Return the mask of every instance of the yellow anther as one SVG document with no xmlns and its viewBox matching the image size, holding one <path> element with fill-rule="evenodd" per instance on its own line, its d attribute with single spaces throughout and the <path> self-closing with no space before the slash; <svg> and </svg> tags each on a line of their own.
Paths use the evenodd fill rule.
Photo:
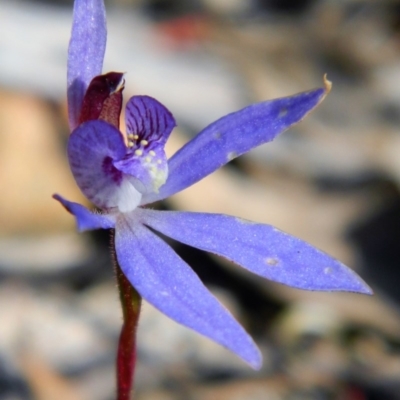
<svg viewBox="0 0 400 400">
<path fill-rule="evenodd" d="M 150 150 L 149 152 L 150 156 L 154 157 L 156 154 L 153 150 Z"/>
<path fill-rule="evenodd" d="M 134 137 L 133 138 L 136 140 L 140 137 L 136 134 L 132 136 Z"/>
<path fill-rule="evenodd" d="M 143 139 L 144 140 L 141 140 L 140 144 L 144 146 L 146 146 L 148 143 L 148 141 Z"/>
<path fill-rule="evenodd" d="M 134 143 L 130 141 L 128 141 L 128 147 L 131 148 L 134 146 Z"/>
<path fill-rule="evenodd" d="M 135 151 L 135 155 L 140 156 L 143 154 L 143 151 L 139 149 L 138 149 L 136 150 Z"/>
<path fill-rule="evenodd" d="M 127 136 L 129 140 L 134 140 L 134 135 L 132 134 L 128 134 Z"/>
<path fill-rule="evenodd" d="M 150 163 L 151 161 L 151 157 L 147 156 L 145 159 L 146 162 Z"/>
</svg>

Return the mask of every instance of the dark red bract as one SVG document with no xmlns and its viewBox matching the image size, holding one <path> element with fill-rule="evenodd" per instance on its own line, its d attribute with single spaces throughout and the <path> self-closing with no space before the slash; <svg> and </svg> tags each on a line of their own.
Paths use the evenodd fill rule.
<svg viewBox="0 0 400 400">
<path fill-rule="evenodd" d="M 111 72 L 106 74 L 94 77 L 90 83 L 83 99 L 79 120 L 79 124 L 91 120 L 101 119 L 113 125 L 119 130 L 119 122 L 122 105 L 122 93 L 124 86 L 123 73 Z"/>
</svg>

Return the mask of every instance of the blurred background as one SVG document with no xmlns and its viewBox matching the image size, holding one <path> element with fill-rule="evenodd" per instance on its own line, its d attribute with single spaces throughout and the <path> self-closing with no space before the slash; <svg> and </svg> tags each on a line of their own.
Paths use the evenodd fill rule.
<svg viewBox="0 0 400 400">
<path fill-rule="evenodd" d="M 109 36 L 104 71 L 126 71 L 125 100 L 134 94 L 146 94 L 157 98 L 173 112 L 179 124 L 167 146 L 170 155 L 211 121 L 254 102 L 284 96 L 321 86 L 324 72 L 333 83 L 333 90 L 321 106 L 301 123 L 271 143 L 241 157 L 189 189 L 156 206 L 165 209 L 222 212 L 270 224 L 298 236 L 340 259 L 360 274 L 376 292 L 373 297 L 352 294 L 304 292 L 262 280 L 218 258 L 176 243 L 171 243 L 256 340 L 262 350 L 265 364 L 257 373 L 221 347 L 175 323 L 145 303 L 139 329 L 136 400 L 400 400 L 400 44 L 400 0 L 111 0 L 107 2 Z M 66 56 L 71 24 L 72 0 L 0 0 L 0 400 L 114 400 L 114 358 L 122 320 L 109 252 L 109 232 L 76 233 L 73 219 L 50 196 L 57 192 L 74 201 L 85 202 L 69 171 L 65 151 L 69 131 L 66 116 Z"/>
</svg>

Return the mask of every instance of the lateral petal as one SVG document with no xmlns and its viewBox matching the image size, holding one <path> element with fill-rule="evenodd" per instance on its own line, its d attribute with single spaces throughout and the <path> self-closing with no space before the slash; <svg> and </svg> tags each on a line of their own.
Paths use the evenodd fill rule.
<svg viewBox="0 0 400 400">
<path fill-rule="evenodd" d="M 117 207 L 121 212 L 125 212 L 133 210 L 140 203 L 141 195 L 136 189 L 133 182 L 134 178 L 126 175 L 114 166 L 114 161 L 122 159 L 126 153 L 126 147 L 121 133 L 112 125 L 104 121 L 98 120 L 94 120 L 83 123 L 76 128 L 71 135 L 68 144 L 68 156 L 71 170 L 78 185 L 81 190 L 90 201 L 98 207 L 104 210 L 109 210 Z"/>
<path fill-rule="evenodd" d="M 82 232 L 87 230 L 102 229 L 109 229 L 115 227 L 115 216 L 108 214 L 101 214 L 92 212 L 82 205 L 77 203 L 68 201 L 59 195 L 55 194 L 53 198 L 61 203 L 66 209 L 70 213 L 75 216 L 77 224 L 78 231 Z"/>
<path fill-rule="evenodd" d="M 228 348 L 248 363 L 254 368 L 259 368 L 261 364 L 261 354 L 251 338 L 220 303 L 214 298 L 194 272 L 190 268 L 165 242 L 135 219 L 134 215 L 140 215 L 136 209 L 130 216 L 120 215 L 117 220 L 115 235 L 116 253 L 121 268 L 127 278 L 143 298 L 175 321 L 184 325 Z"/>
<path fill-rule="evenodd" d="M 143 197 L 142 204 L 147 204 L 170 196 L 190 186 L 221 167 L 233 159 L 260 145 L 273 140 L 276 136 L 301 120 L 322 101 L 330 89 L 330 82 L 325 81 L 325 87 L 296 95 L 255 104 L 221 118 L 207 127 L 177 152 L 168 162 L 169 174 L 167 181 L 160 189 L 159 194 L 149 194 Z"/>
<path fill-rule="evenodd" d="M 174 212 L 147 210 L 141 210 L 143 223 L 155 230 L 182 243 L 222 256 L 236 263 L 254 273 L 263 277 L 292 287 L 309 290 L 334 291 L 345 291 L 372 294 L 371 290 L 359 276 L 345 265 L 300 239 L 283 232 L 270 225 L 260 224 L 226 215 L 184 212 Z"/>
<path fill-rule="evenodd" d="M 68 107 L 70 127 L 71 131 L 77 126 L 82 104 L 83 98 L 90 81 L 96 76 L 101 74 L 106 44 L 107 33 L 106 26 L 106 17 L 104 4 L 103 0 L 76 0 L 74 4 L 72 31 L 68 51 L 67 79 L 68 95 Z"/>
</svg>

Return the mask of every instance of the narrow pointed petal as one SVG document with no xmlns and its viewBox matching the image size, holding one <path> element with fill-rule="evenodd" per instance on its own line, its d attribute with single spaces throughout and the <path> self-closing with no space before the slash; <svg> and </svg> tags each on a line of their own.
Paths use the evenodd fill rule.
<svg viewBox="0 0 400 400">
<path fill-rule="evenodd" d="M 190 186 L 203 178 L 238 156 L 247 152 L 253 148 L 273 140 L 276 136 L 301 120 L 324 99 L 330 88 L 330 83 L 325 81 L 326 87 L 284 98 L 258 103 L 226 116 L 211 124 L 183 147 L 168 161 L 169 175 L 167 182 L 160 189 L 159 194 L 150 194 L 143 197 L 142 204 L 147 204 L 170 196 Z"/>
<path fill-rule="evenodd" d="M 68 103 L 69 119 L 71 131 L 77 126 L 83 99 L 86 90 L 91 80 L 96 76 L 101 74 L 106 44 L 107 31 L 106 30 L 106 17 L 104 4 L 103 0 L 75 0 L 74 4 L 72 32 L 68 52 L 67 80 L 68 90 Z"/>
<path fill-rule="evenodd" d="M 126 108 L 126 124 L 129 147 L 129 152 L 126 158 L 114 164 L 122 172 L 135 176 L 143 185 L 142 193 L 155 193 L 165 182 L 168 175 L 168 166 L 164 148 L 166 142 L 172 130 L 176 124 L 173 116 L 163 105 L 153 98 L 146 96 L 134 96 L 128 102 Z"/>
<path fill-rule="evenodd" d="M 263 277 L 292 287 L 309 290 L 334 291 L 345 291 L 372 294 L 371 290 L 360 277 L 347 267 L 333 258 L 303 241 L 295 237 L 285 233 L 269 225 L 259 224 L 226 215 L 183 212 L 162 212 L 151 210 L 141 210 L 143 222 L 153 229 L 176 240 L 191 246 L 220 255 Z"/>
<path fill-rule="evenodd" d="M 76 219 L 78 231 L 82 232 L 84 231 L 98 229 L 109 229 L 115 227 L 115 219 L 114 215 L 93 213 L 85 207 L 77 203 L 71 202 L 56 194 L 52 197 L 61 203 L 65 207 L 67 211 L 74 215 Z"/>
<path fill-rule="evenodd" d="M 113 126 L 106 122 L 99 120 L 85 122 L 74 130 L 70 137 L 68 144 L 68 156 L 71 170 L 78 185 L 81 190 L 89 200 L 99 208 L 107 210 L 117 208 L 124 212 L 132 210 L 139 204 L 142 195 L 136 190 L 130 178 L 114 167 L 114 161 L 122 159 L 126 153 L 126 147 L 121 133 Z"/>
<path fill-rule="evenodd" d="M 126 216 L 121 215 L 117 220 L 115 235 L 116 251 L 118 261 L 125 275 L 142 297 L 172 319 L 206 336 L 234 352 L 254 368 L 259 368 L 261 364 L 261 354 L 250 337 L 228 312 L 211 294 L 196 275 L 182 259 L 162 240 L 137 220 L 133 220 L 133 216 L 128 220 Z M 141 215 L 137 211 L 132 215 Z"/>
</svg>

